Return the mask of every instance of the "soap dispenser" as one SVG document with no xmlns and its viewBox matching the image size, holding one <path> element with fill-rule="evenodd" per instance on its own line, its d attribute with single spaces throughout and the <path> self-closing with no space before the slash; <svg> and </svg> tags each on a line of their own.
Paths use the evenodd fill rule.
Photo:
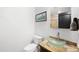
<svg viewBox="0 0 79 59">
<path fill-rule="evenodd" d="M 72 23 L 70 25 L 70 30 L 73 31 L 77 31 L 78 29 L 78 22 L 77 18 L 74 18 Z"/>
</svg>

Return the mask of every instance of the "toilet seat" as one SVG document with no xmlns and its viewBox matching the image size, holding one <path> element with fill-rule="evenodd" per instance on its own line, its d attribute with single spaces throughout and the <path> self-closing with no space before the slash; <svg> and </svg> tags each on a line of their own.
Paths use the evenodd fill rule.
<svg viewBox="0 0 79 59">
<path fill-rule="evenodd" d="M 37 44 L 33 43 L 29 44 L 24 48 L 25 51 L 30 52 L 36 51 L 37 47 Z"/>
</svg>

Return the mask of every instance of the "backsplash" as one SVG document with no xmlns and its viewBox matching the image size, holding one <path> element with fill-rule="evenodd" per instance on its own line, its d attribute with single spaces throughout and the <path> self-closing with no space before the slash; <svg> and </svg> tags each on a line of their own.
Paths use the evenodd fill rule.
<svg viewBox="0 0 79 59">
<path fill-rule="evenodd" d="M 60 37 L 65 39 L 66 40 L 73 41 L 71 42 L 76 42 L 76 44 L 79 38 L 79 32 L 77 31 L 70 31 L 70 29 L 51 29 L 50 34 L 52 36 L 56 36 L 57 38 L 57 33 L 59 32 L 60 33 Z"/>
</svg>

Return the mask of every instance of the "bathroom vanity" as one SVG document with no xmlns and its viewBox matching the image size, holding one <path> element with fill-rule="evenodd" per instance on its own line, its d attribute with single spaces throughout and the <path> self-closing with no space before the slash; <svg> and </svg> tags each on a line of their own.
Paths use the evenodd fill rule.
<svg viewBox="0 0 79 59">
<path fill-rule="evenodd" d="M 77 43 L 76 43 L 69 41 L 65 40 L 61 38 L 59 39 L 65 42 L 67 43 L 63 46 L 65 47 L 56 47 L 52 45 L 50 45 L 48 44 L 48 40 L 52 40 L 49 38 L 52 38 L 56 40 L 57 40 L 57 37 L 50 36 L 50 37 L 45 39 L 45 40 L 40 43 L 40 51 L 43 52 L 78 52 L 79 50 L 77 47 Z"/>
</svg>

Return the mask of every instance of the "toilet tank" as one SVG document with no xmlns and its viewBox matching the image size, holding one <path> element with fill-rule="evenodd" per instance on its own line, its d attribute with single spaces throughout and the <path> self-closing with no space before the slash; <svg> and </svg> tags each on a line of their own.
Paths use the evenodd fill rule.
<svg viewBox="0 0 79 59">
<path fill-rule="evenodd" d="M 43 42 L 43 37 L 38 35 L 34 35 L 32 40 L 32 44 L 33 43 L 39 44 L 42 40 Z"/>
</svg>

